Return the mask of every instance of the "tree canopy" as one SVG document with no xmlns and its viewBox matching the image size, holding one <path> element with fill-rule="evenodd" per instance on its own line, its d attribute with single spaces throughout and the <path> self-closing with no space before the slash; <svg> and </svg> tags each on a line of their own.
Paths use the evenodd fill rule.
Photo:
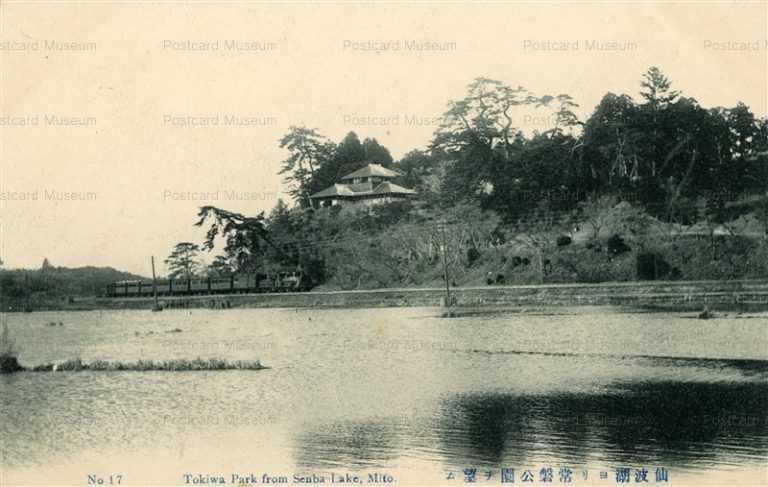
<svg viewBox="0 0 768 487">
<path fill-rule="evenodd" d="M 279 201 L 269 214 L 250 217 L 213 207 L 201 207 L 199 225 L 210 226 L 203 248 L 210 250 L 219 236 L 224 238 L 223 252 L 211 266 L 218 273 L 253 271 L 292 264 L 312 273 L 315 283 L 332 282 L 341 287 L 415 284 L 443 277 L 434 269 L 437 249 L 450 249 L 450 264 L 470 273 L 493 255 L 501 260 L 497 264 L 531 281 L 573 278 L 590 280 L 635 278 L 638 274 L 626 261 L 629 254 L 642 261 L 638 252 L 678 252 L 674 239 L 659 244 L 654 228 L 662 226 L 668 237 L 685 234 L 679 225 L 702 226 L 711 232 L 722 223 L 734 228 L 761 213 L 756 211 L 768 187 L 768 119 L 756 117 L 746 105 L 706 108 L 682 93 L 658 67 L 650 67 L 639 79 L 637 100 L 628 94 L 606 93 L 585 121 L 577 117 L 578 101 L 568 94 L 537 94 L 528 89 L 487 78 L 477 78 L 468 85 L 463 97 L 449 102 L 440 124 L 425 148 L 409 151 L 398 161 L 375 138 L 361 138 L 352 131 L 336 143 L 313 128 L 291 127 L 278 144 L 288 152 L 281 169 L 295 205 Z M 309 196 L 369 163 L 383 164 L 403 174 L 395 182 L 418 191 L 417 200 L 368 208 L 313 209 Z M 762 268 L 751 255 L 738 264 L 740 270 L 723 270 L 722 264 L 692 264 L 695 253 L 682 255 L 676 265 L 695 276 L 748 273 Z M 442 247 L 435 225 L 442 220 L 452 228 L 449 245 Z M 531 134 L 520 122 L 533 115 L 549 122 Z M 588 247 L 568 247 L 570 241 L 584 228 Z M 762 256 L 746 243 L 741 251 Z M 768 230 L 768 212 L 764 224 Z"/>
<path fill-rule="evenodd" d="M 168 268 L 168 276 L 173 279 L 181 278 L 190 279 L 201 271 L 201 263 L 198 257 L 200 249 L 200 245 L 190 242 L 180 242 L 174 246 L 169 256 L 164 260 Z"/>
</svg>

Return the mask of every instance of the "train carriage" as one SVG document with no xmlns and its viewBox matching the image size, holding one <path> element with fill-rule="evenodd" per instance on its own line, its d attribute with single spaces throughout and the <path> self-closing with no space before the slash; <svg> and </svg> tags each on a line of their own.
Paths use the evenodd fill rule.
<svg viewBox="0 0 768 487">
<path fill-rule="evenodd" d="M 232 291 L 233 287 L 233 283 L 234 277 L 230 277 L 226 278 L 217 278 L 211 279 L 211 284 L 210 288 L 212 294 L 222 294 L 227 293 Z"/>
<path fill-rule="evenodd" d="M 252 282 L 249 275 L 242 274 L 234 277 L 233 284 L 232 292 L 237 293 L 245 293 L 253 289 Z"/>
<path fill-rule="evenodd" d="M 170 281 L 158 281 L 157 284 L 157 291 L 158 295 L 169 295 L 171 290 L 170 283 Z M 150 296 L 152 291 L 150 287 Z"/>
<path fill-rule="evenodd" d="M 208 294 L 210 290 L 208 284 L 208 279 L 189 279 L 189 290 L 190 294 Z"/>
<path fill-rule="evenodd" d="M 106 293 L 107 297 L 145 297 L 154 295 L 156 285 L 156 292 L 160 296 L 206 295 L 217 294 L 240 293 L 304 292 L 310 289 L 306 277 L 300 270 L 286 270 L 268 273 L 238 274 L 227 277 L 217 278 L 167 279 L 158 280 L 154 285 L 152 281 L 128 280 L 107 284 Z"/>
</svg>

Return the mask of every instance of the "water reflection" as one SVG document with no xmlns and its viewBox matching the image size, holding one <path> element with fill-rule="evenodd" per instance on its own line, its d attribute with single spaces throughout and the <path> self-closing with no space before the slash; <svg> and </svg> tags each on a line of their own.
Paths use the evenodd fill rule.
<svg viewBox="0 0 768 487">
<path fill-rule="evenodd" d="M 294 443 L 301 446 L 295 452 L 295 465 L 302 468 L 320 468 L 341 467 L 346 468 L 379 466 L 384 464 L 397 456 L 400 445 L 397 437 L 402 433 L 392 421 L 346 422 L 326 424 L 319 428 L 304 430 L 297 435 Z"/>
<path fill-rule="evenodd" d="M 454 412 L 444 417 L 440 424 L 441 439 L 453 456 L 449 459 L 463 464 L 467 458 L 498 463 L 524 464 L 539 453 L 568 462 L 584 464 L 591 458 L 603 458 L 610 463 L 665 463 L 671 465 L 690 465 L 703 462 L 713 462 L 721 455 L 724 462 L 734 461 L 733 457 L 760 462 L 768 451 L 768 426 L 765 415 L 768 405 L 768 385 L 749 383 L 698 383 L 656 382 L 650 383 L 616 384 L 617 389 L 601 394 L 561 394 L 539 397 L 520 397 L 513 394 L 469 395 L 452 398 L 445 408 Z"/>
<path fill-rule="evenodd" d="M 765 414 L 768 404 L 768 338 L 760 322 L 745 320 L 696 321 L 668 315 L 639 316 L 604 312 L 571 316 L 522 316 L 500 319 L 432 320 L 423 309 L 364 310 L 365 321 L 358 310 L 235 310 L 158 314 L 135 312 L 14 315 L 8 319 L 26 365 L 72 358 L 81 352 L 83 361 L 193 358 L 200 354 L 234 360 L 259 358 L 274 368 L 256 373 L 128 373 L 24 374 L 0 379 L 0 439 L 0 455 L 15 484 L 49 482 L 48 472 L 70 472 L 66 482 L 79 483 L 99 464 L 136 470 L 135 479 L 146 479 L 145 458 L 162 459 L 172 483 L 188 468 L 214 472 L 257 466 L 289 474 L 294 471 L 369 469 L 404 472 L 397 481 L 426 478 L 440 481 L 447 467 L 621 466 L 646 464 L 681 469 L 704 464 L 705 473 L 731 466 L 762 468 L 768 451 Z M 45 327 L 45 320 L 64 320 L 65 327 Z M 178 327 L 183 333 L 158 333 Z"/>
<path fill-rule="evenodd" d="M 661 465 L 679 470 L 704 465 L 716 468 L 731 465 L 762 465 L 768 452 L 768 383 L 742 382 L 737 383 L 659 381 L 649 382 L 616 383 L 602 393 L 557 393 L 542 395 L 519 395 L 512 393 L 466 393 L 445 398 L 432 418 L 424 416 L 409 421 L 349 422 L 316 425 L 304 430 L 295 438 L 294 447 L 297 464 L 307 467 L 324 467 L 335 465 L 383 466 L 393 458 L 413 451 L 428 452 L 443 464 L 454 466 L 518 466 L 535 465 L 545 459 L 552 464 L 583 466 Z"/>
</svg>

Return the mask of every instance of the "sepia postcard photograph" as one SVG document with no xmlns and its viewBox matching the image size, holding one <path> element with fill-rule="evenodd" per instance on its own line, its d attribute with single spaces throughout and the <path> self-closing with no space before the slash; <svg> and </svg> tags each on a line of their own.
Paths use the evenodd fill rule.
<svg viewBox="0 0 768 487">
<path fill-rule="evenodd" d="M 0 487 L 210 487 L 768 486 L 768 0 L 337 1 L 177 0 L 0 0 Z"/>
</svg>

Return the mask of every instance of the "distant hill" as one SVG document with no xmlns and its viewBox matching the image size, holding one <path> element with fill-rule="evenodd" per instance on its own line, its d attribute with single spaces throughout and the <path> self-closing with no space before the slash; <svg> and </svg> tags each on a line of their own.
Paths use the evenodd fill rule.
<svg viewBox="0 0 768 487">
<path fill-rule="evenodd" d="M 91 266 L 74 268 L 47 266 L 42 269 L 32 270 L 17 269 L 11 270 L 0 270 L 0 309 L 4 310 L 24 308 L 28 305 L 34 308 L 43 305 L 65 302 L 72 298 L 81 297 L 102 296 L 108 283 L 121 280 L 146 279 L 145 277 L 130 273 L 119 271 L 110 267 L 95 267 Z"/>
</svg>

